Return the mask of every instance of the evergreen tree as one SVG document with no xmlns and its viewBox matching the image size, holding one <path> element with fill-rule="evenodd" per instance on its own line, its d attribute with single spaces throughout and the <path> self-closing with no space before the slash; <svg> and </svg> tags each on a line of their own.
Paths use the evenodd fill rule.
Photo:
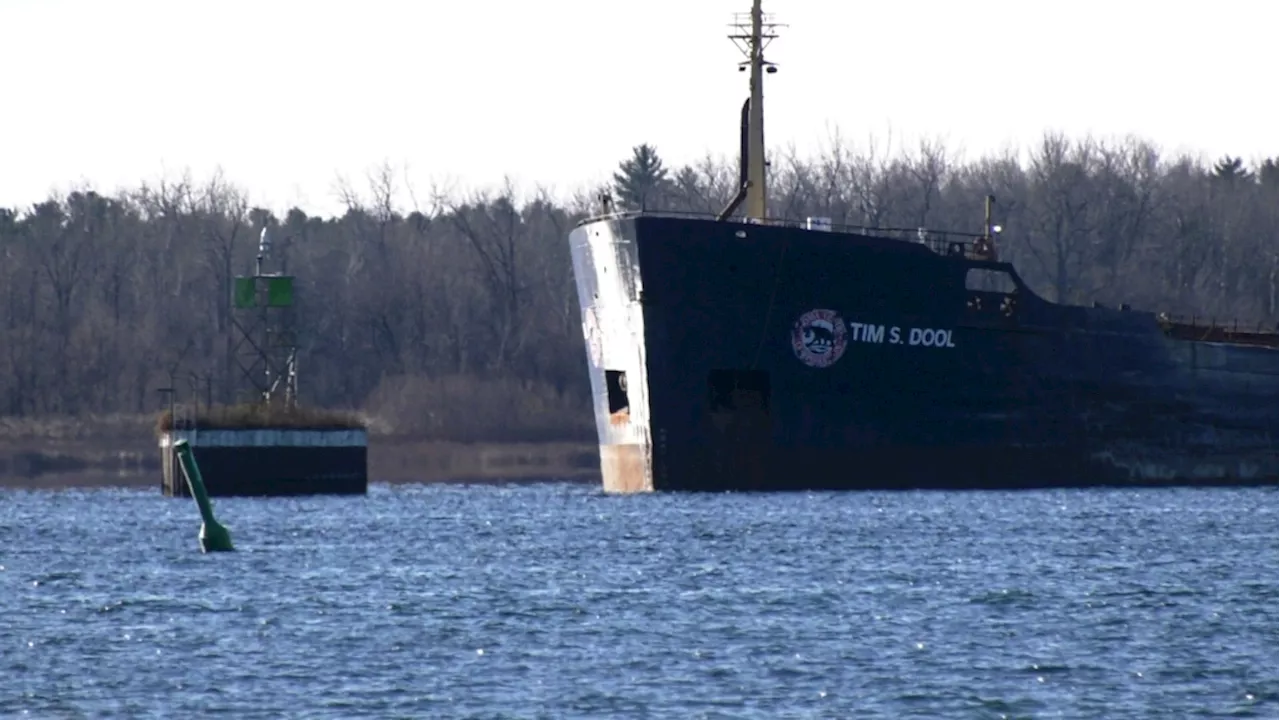
<svg viewBox="0 0 1280 720">
<path fill-rule="evenodd" d="M 18 230 L 18 215 L 16 211 L 8 208 L 0 207 L 0 240 L 5 240 L 11 238 L 16 237 Z"/>
<path fill-rule="evenodd" d="M 1233 158 L 1229 155 L 1225 156 L 1214 165 L 1213 172 L 1214 176 L 1230 183 L 1234 183 L 1239 180 L 1246 181 L 1251 180 L 1253 176 L 1244 166 L 1243 160 L 1238 157 Z"/>
<path fill-rule="evenodd" d="M 1260 183 L 1267 189 L 1272 192 L 1276 192 L 1280 187 L 1280 162 L 1276 159 L 1268 158 L 1261 163 L 1257 173 Z"/>
<path fill-rule="evenodd" d="M 662 205 L 663 197 L 669 183 L 668 173 L 657 153 L 655 148 L 647 144 L 642 144 L 633 148 L 631 158 L 620 163 L 619 171 L 614 173 L 614 190 L 622 207 L 631 210 L 656 209 Z"/>
</svg>

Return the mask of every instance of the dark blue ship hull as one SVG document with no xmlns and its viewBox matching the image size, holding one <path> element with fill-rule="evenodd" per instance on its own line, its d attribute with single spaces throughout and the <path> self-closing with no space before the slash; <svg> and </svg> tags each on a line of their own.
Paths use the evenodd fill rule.
<svg viewBox="0 0 1280 720">
<path fill-rule="evenodd" d="M 570 234 L 592 385 L 606 491 L 1079 487 L 1099 485 L 1274 484 L 1277 479 L 1278 414 L 1275 336 L 1203 341 L 1177 337 L 1150 312 L 1057 305 L 1035 296 L 1008 264 L 973 258 L 966 243 L 934 243 L 785 226 L 642 214 L 587 221 Z"/>
</svg>

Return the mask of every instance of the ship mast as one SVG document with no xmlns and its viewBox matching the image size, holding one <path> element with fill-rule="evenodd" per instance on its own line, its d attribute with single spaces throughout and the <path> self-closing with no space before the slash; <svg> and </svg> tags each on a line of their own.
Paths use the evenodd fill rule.
<svg viewBox="0 0 1280 720">
<path fill-rule="evenodd" d="M 779 26 L 761 11 L 761 0 L 753 0 L 750 15 L 737 14 L 732 26 L 736 32 L 729 36 L 748 59 L 739 65 L 739 70 L 750 70 L 750 93 L 743 131 L 746 136 L 742 145 L 745 157 L 741 158 L 743 187 L 746 203 L 746 216 L 750 219 L 765 220 L 767 216 L 767 199 L 763 101 L 763 74 L 776 72 L 777 66 L 764 60 L 764 48 L 777 36 L 773 31 Z"/>
</svg>

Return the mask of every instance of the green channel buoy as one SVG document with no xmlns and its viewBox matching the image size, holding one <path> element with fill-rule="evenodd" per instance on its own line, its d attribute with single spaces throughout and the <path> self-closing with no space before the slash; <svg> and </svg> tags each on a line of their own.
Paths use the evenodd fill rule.
<svg viewBox="0 0 1280 720">
<path fill-rule="evenodd" d="M 215 519 L 209 497 L 189 443 L 186 439 L 180 439 L 173 446 L 178 455 L 184 473 L 200 511 L 202 522 L 199 537 L 201 547 L 204 552 L 234 551 L 228 530 Z"/>
</svg>

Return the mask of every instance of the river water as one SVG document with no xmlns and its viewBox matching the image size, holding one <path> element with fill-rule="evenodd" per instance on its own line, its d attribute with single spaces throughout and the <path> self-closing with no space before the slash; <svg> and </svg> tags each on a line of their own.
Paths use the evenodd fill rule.
<svg viewBox="0 0 1280 720">
<path fill-rule="evenodd" d="M 1277 717 L 1280 579 L 1276 488 L 1035 491 L 1031 492 L 605 496 L 596 486 L 549 484 L 529 486 L 373 486 L 365 498 L 221 499 L 214 506 L 237 546 L 236 553 L 205 555 L 197 550 L 198 515 L 193 503 L 139 490 L 0 491 L 0 716 L 73 717 L 877 718 L 1122 718 Z"/>
</svg>

